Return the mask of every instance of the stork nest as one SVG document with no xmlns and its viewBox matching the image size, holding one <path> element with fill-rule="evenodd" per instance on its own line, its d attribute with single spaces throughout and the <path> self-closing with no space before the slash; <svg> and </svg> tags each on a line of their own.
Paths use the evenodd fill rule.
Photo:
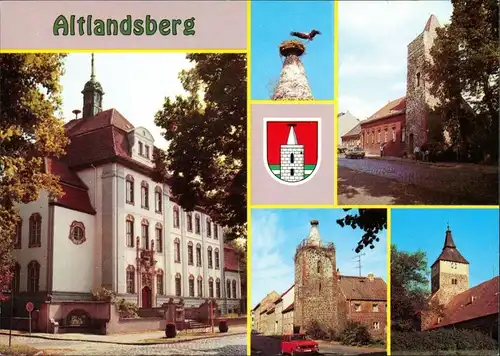
<svg viewBox="0 0 500 356">
<path fill-rule="evenodd" d="M 296 40 L 286 40 L 281 43 L 279 47 L 280 55 L 285 56 L 293 55 L 300 56 L 304 54 L 305 52 L 305 45 L 302 41 Z"/>
</svg>

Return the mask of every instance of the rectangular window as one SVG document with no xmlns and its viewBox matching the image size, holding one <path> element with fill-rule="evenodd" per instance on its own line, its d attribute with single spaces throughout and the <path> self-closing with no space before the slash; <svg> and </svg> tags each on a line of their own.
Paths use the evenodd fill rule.
<svg viewBox="0 0 500 356">
<path fill-rule="evenodd" d="M 376 132 L 372 131 L 372 145 L 375 141 L 375 133 Z"/>
<path fill-rule="evenodd" d="M 210 248 L 207 253 L 207 256 L 208 268 L 213 268 L 213 266 L 212 251 Z"/>
<path fill-rule="evenodd" d="M 372 312 L 378 312 L 379 310 L 378 304 L 374 303 L 372 306 Z"/>
<path fill-rule="evenodd" d="M 392 129 L 392 141 L 395 142 L 396 142 L 397 137 L 396 134 L 396 129 L 394 126 Z"/>
<path fill-rule="evenodd" d="M 156 276 L 157 282 L 156 280 L 157 284 L 156 286 L 157 288 L 157 295 L 162 295 L 164 294 L 163 285 L 163 276 L 164 275 L 160 274 Z"/>
<path fill-rule="evenodd" d="M 149 159 L 150 158 L 149 151 L 149 146 L 147 145 L 145 145 L 145 157 Z"/>
<path fill-rule="evenodd" d="M 133 204 L 134 202 L 134 188 L 133 184 L 135 184 L 131 181 L 126 181 L 126 202 L 129 203 Z"/>
<path fill-rule="evenodd" d="M 212 229 L 211 225 L 212 225 L 210 220 L 207 217 L 206 222 L 206 234 L 209 239 L 211 236 L 211 229 Z"/>
<path fill-rule="evenodd" d="M 355 311 L 357 312 L 361 312 L 361 304 L 359 303 L 355 303 L 357 304 L 354 304 Z"/>
<path fill-rule="evenodd" d="M 213 281 L 209 281 L 209 297 L 212 298 L 214 297 L 214 290 Z"/>
<path fill-rule="evenodd" d="M 219 269 L 219 253 L 217 249 L 215 252 L 215 268 L 218 269 Z"/>
<path fill-rule="evenodd" d="M 135 292 L 135 276 L 133 271 L 127 271 L 126 274 L 127 282 L 126 280 L 127 293 L 130 294 L 134 294 Z"/>
<path fill-rule="evenodd" d="M 127 220 L 126 223 L 126 232 L 127 246 L 130 247 L 134 247 L 134 222 L 130 220 Z"/>
<path fill-rule="evenodd" d="M 142 142 L 139 142 L 139 155 L 143 156 L 144 155 L 144 151 L 143 144 Z"/>
<path fill-rule="evenodd" d="M 155 230 L 156 236 L 156 250 L 158 253 L 162 253 L 163 251 L 163 246 L 162 233 L 162 229 L 159 227 L 158 226 Z"/>
<path fill-rule="evenodd" d="M 217 281 L 216 284 L 216 298 L 220 298 L 221 296 L 221 290 L 220 281 Z"/>
<path fill-rule="evenodd" d="M 142 186 L 141 189 L 141 202 L 142 208 L 149 209 L 149 196 L 148 187 L 146 186 Z"/>
<path fill-rule="evenodd" d="M 389 130 L 385 129 L 384 134 L 384 142 L 387 142 L 388 140 L 388 131 Z"/>
<path fill-rule="evenodd" d="M 142 246 L 140 247 L 147 249 L 149 248 L 149 226 L 145 224 L 143 224 L 141 225 L 142 229 L 141 231 L 142 241 Z"/>
<path fill-rule="evenodd" d="M 202 260 L 201 251 L 201 247 L 197 247 L 196 250 L 196 258 L 197 266 L 202 266 Z"/>
<path fill-rule="evenodd" d="M 162 211 L 162 195 L 161 191 L 156 191 L 155 194 L 155 210 L 157 213 L 161 213 Z"/>
<path fill-rule="evenodd" d="M 405 142 L 405 138 L 406 132 L 405 128 L 402 128 L 401 133 L 401 142 Z"/>
<path fill-rule="evenodd" d="M 203 281 L 199 279 L 198 280 L 198 289 L 197 287 L 198 291 L 198 297 L 202 297 L 203 295 Z"/>
<path fill-rule="evenodd" d="M 176 242 L 174 244 L 174 256 L 175 262 L 179 263 L 181 262 L 180 253 L 180 243 Z"/>
<path fill-rule="evenodd" d="M 381 143 L 381 132 L 379 129 L 378 134 L 377 143 Z"/>
<path fill-rule="evenodd" d="M 380 325 L 379 322 L 374 322 L 373 324 L 373 328 L 376 330 L 379 330 L 380 329 Z"/>
<path fill-rule="evenodd" d="M 182 289 L 181 288 L 181 280 L 180 278 L 176 278 L 175 281 L 175 288 L 176 296 L 181 296 Z"/>
<path fill-rule="evenodd" d="M 197 214 L 195 217 L 195 233 L 199 235 L 200 233 L 201 235 L 201 223 L 200 216 Z"/>
<path fill-rule="evenodd" d="M 191 213 L 187 213 L 186 215 L 187 221 L 187 230 L 188 232 L 192 232 L 193 230 L 193 226 L 192 215 Z"/>
<path fill-rule="evenodd" d="M 218 240 L 219 236 L 219 233 L 217 224 L 214 224 L 214 239 Z"/>
<path fill-rule="evenodd" d="M 195 280 L 191 279 L 189 281 L 189 295 L 190 297 L 194 297 L 195 292 L 194 289 L 194 281 Z"/>
<path fill-rule="evenodd" d="M 21 242 L 22 238 L 22 221 L 19 221 L 17 225 L 15 230 L 14 241 L 14 248 L 16 249 L 20 249 L 22 244 Z"/>
<path fill-rule="evenodd" d="M 193 247 L 192 245 L 188 245 L 188 265 L 192 265 L 194 264 L 193 257 Z"/>
</svg>

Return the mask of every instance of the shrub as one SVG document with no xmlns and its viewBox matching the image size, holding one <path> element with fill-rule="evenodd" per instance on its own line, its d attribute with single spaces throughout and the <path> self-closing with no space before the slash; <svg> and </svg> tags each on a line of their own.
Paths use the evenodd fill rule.
<svg viewBox="0 0 500 356">
<path fill-rule="evenodd" d="M 438 329 L 429 331 L 417 332 L 395 332 L 391 333 L 391 345 L 392 350 L 401 351 L 425 351 L 429 352 L 442 351 L 467 350 L 495 350 L 498 346 L 496 341 L 490 337 L 478 331 L 462 329 Z"/>
<path fill-rule="evenodd" d="M 116 299 L 116 294 L 112 291 L 108 289 L 101 287 L 94 289 L 91 291 L 93 300 L 96 301 L 103 301 L 112 302 Z"/>
<path fill-rule="evenodd" d="M 116 301 L 115 300 L 115 304 L 121 317 L 126 318 L 134 318 L 138 317 L 138 309 L 137 305 L 133 302 L 128 301 L 123 298 Z"/>
<path fill-rule="evenodd" d="M 340 333 L 340 340 L 342 344 L 347 345 L 354 346 L 367 345 L 371 343 L 371 337 L 366 326 L 356 321 L 349 321 L 346 326 L 344 330 Z"/>
<path fill-rule="evenodd" d="M 219 332 L 223 333 L 228 332 L 228 327 L 227 320 L 223 320 L 225 319 L 219 321 L 218 329 L 219 327 Z"/>
<path fill-rule="evenodd" d="M 324 339 L 327 337 L 327 333 L 326 333 L 318 322 L 314 320 L 309 325 L 306 330 L 306 334 L 313 339 L 318 340 Z"/>
<path fill-rule="evenodd" d="M 335 341 L 339 341 L 340 339 L 338 331 L 332 328 L 329 328 L 327 331 L 327 336 L 328 336 L 330 340 Z"/>
<path fill-rule="evenodd" d="M 172 322 L 170 322 L 166 324 L 166 327 L 165 332 L 166 338 L 175 338 L 177 333 L 176 328 L 176 324 Z"/>
</svg>

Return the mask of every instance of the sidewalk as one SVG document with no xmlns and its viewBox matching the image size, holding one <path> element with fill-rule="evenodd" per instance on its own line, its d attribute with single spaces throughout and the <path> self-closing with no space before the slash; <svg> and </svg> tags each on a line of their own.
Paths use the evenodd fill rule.
<svg viewBox="0 0 500 356">
<path fill-rule="evenodd" d="M 165 344 L 165 332 L 160 330 L 147 332 L 135 333 L 104 335 L 85 334 L 73 333 L 57 334 L 35 333 L 30 334 L 26 332 L 12 330 L 12 337 L 19 336 L 50 340 L 72 341 L 79 342 L 89 342 L 113 344 L 134 345 L 144 345 Z M 197 332 L 193 331 L 183 332 L 185 331 L 178 332 L 178 337 L 167 342 L 170 343 L 178 343 L 191 341 L 200 339 L 217 338 L 242 334 L 246 334 L 246 326 L 236 326 L 229 329 L 228 333 L 220 333 L 216 327 L 214 334 L 208 333 L 201 335 Z M 9 335 L 9 330 L 4 329 L 0 329 L 0 335 Z M 153 339 L 159 339 L 156 344 Z M 194 335 L 190 336 L 191 332 Z"/>
</svg>

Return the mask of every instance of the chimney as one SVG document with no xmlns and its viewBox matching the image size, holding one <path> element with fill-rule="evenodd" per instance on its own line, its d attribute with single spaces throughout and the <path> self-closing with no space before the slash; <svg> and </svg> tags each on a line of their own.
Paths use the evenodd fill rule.
<svg viewBox="0 0 500 356">
<path fill-rule="evenodd" d="M 288 40 L 281 43 L 279 47 L 280 56 L 285 57 L 278 84 L 272 98 L 274 100 L 312 100 L 314 99 L 309 85 L 305 70 L 300 58 L 305 52 L 305 46 L 303 42 L 296 40 Z"/>
<path fill-rule="evenodd" d="M 374 274 L 373 273 L 369 273 L 368 275 L 368 279 L 371 281 L 375 280 L 374 279 Z"/>
</svg>

